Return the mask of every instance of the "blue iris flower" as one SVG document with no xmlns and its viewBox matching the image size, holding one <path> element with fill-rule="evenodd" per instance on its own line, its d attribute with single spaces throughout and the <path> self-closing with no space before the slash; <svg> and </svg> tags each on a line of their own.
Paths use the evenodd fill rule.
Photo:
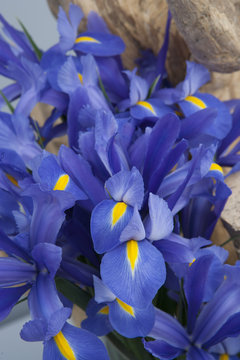
<svg viewBox="0 0 240 360">
<path fill-rule="evenodd" d="M 240 289 L 232 279 L 226 278 L 216 290 L 210 301 L 203 305 L 204 295 L 208 280 L 208 275 L 213 259 L 212 255 L 206 255 L 195 261 L 189 268 L 188 274 L 185 280 L 185 294 L 188 306 L 188 319 L 187 330 L 174 318 L 160 310 L 156 310 L 156 319 L 155 324 L 149 336 L 158 340 L 145 342 L 145 348 L 155 356 L 162 359 L 173 359 L 183 353 L 187 353 L 188 360 L 208 359 L 216 359 L 212 353 L 218 352 L 215 346 L 230 336 L 235 336 L 236 326 L 239 330 L 239 293 Z M 230 328 L 230 323 L 233 323 L 234 318 L 234 326 Z"/>
</svg>

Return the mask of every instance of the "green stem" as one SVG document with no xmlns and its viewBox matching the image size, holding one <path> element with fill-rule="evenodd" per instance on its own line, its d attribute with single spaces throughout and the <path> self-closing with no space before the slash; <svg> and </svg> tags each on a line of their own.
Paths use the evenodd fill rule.
<svg viewBox="0 0 240 360">
<path fill-rule="evenodd" d="M 232 237 L 227 240 L 221 244 L 220 243 L 220 247 L 223 247 L 227 244 L 235 240 L 240 239 L 240 234 L 237 235 Z"/>
</svg>

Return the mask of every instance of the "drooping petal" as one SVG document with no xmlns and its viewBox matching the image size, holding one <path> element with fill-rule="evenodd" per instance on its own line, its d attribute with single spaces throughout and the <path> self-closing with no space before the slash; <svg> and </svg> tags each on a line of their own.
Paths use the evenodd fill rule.
<svg viewBox="0 0 240 360">
<path fill-rule="evenodd" d="M 116 202 L 113 200 L 104 200 L 94 208 L 91 218 L 91 233 L 94 245 L 95 250 L 99 253 L 103 253 L 110 250 L 119 245 L 120 241 L 120 237 L 123 230 L 129 222 L 133 214 L 133 208 L 129 206 L 124 202 Z"/>
<path fill-rule="evenodd" d="M 197 93 L 193 96 L 189 96 L 179 103 L 179 105 L 185 116 L 189 116 L 197 111 L 210 107 L 217 109 L 217 115 L 205 131 L 206 134 L 219 139 L 223 139 L 227 134 L 230 130 L 232 125 L 232 121 L 230 113 L 225 104 L 216 98 L 212 95 L 203 93 Z"/>
<path fill-rule="evenodd" d="M 49 190 L 65 191 L 69 192 L 74 196 L 76 200 L 86 200 L 87 198 L 86 194 L 76 185 L 69 175 L 64 172 L 61 168 L 56 159 L 53 155 L 48 155 L 50 156 L 44 157 L 38 170 L 39 175 L 42 183 L 47 185 Z"/>
<path fill-rule="evenodd" d="M 80 51 L 84 53 L 88 53 L 97 56 L 113 56 L 121 54 L 125 50 L 125 46 L 121 38 L 115 35 L 103 33 L 97 33 L 88 31 L 80 34 L 75 41 L 74 50 Z"/>
<path fill-rule="evenodd" d="M 150 193 L 149 195 L 149 199 L 148 203 L 149 207 L 149 216 L 148 220 L 146 224 L 146 236 L 149 240 L 153 241 L 165 238 L 173 231 L 173 216 L 167 204 L 167 202 L 162 199 L 157 195 Z"/>
<path fill-rule="evenodd" d="M 142 101 L 138 101 L 135 106 L 134 106 L 130 109 L 130 113 L 134 118 L 139 119 L 143 119 L 146 117 L 155 117 L 160 118 L 169 113 L 174 112 L 171 108 L 164 104 L 161 100 L 157 99 L 147 99 L 149 100 Z"/>
<path fill-rule="evenodd" d="M 85 330 L 78 328 L 66 323 L 61 331 L 53 338 L 45 343 L 44 348 L 43 356 L 43 360 L 90 360 L 109 360 L 106 349 L 101 341 L 93 334 Z"/>
<path fill-rule="evenodd" d="M 147 307 L 142 309 L 138 309 L 134 307 L 130 306 L 117 298 L 115 301 L 109 304 L 109 319 L 114 329 L 115 330 L 122 335 L 129 338 L 132 338 L 140 336 L 147 336 L 152 328 L 154 323 L 155 313 L 153 305 L 151 304 Z"/>
<path fill-rule="evenodd" d="M 166 275 L 165 264 L 161 253 L 150 243 L 146 240 L 139 241 L 131 240 L 119 246 L 113 250 L 105 254 L 102 260 L 101 267 L 101 275 L 104 282 L 117 297 L 131 306 L 142 309 L 150 304 L 157 291 L 164 283 Z"/>
<path fill-rule="evenodd" d="M 145 349 L 151 353 L 154 356 L 160 359 L 167 360 L 175 359 L 183 352 L 182 349 L 180 349 L 176 348 L 164 341 L 160 340 L 157 340 L 153 341 L 148 341 L 150 342 L 144 341 L 144 345 Z"/>
<path fill-rule="evenodd" d="M 99 304 L 94 301 L 94 299 L 91 299 L 86 309 L 87 319 L 83 320 L 81 324 L 82 328 L 92 332 L 93 333 L 98 336 L 102 336 L 107 334 L 112 331 L 113 331 L 112 325 L 110 324 L 109 317 L 109 306 L 103 303 Z"/>
</svg>

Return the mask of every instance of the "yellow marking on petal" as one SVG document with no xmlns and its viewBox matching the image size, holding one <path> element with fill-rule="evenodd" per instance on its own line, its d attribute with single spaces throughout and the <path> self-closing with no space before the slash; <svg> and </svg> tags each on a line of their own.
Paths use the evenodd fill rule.
<svg viewBox="0 0 240 360">
<path fill-rule="evenodd" d="M 120 298 L 116 298 L 116 300 L 120 306 L 120 308 L 121 306 L 123 310 L 128 313 L 132 316 L 135 317 L 134 311 L 133 307 L 132 307 L 119 299 Z"/>
<path fill-rule="evenodd" d="M 58 348 L 60 352 L 63 356 L 64 357 L 68 360 L 77 360 L 73 351 L 71 347 L 61 331 L 55 336 L 54 335 L 54 339 Z"/>
<path fill-rule="evenodd" d="M 180 117 L 184 116 L 183 115 L 182 112 L 178 111 L 180 110 L 175 110 L 175 114 Z"/>
<path fill-rule="evenodd" d="M 134 240 L 131 240 L 127 242 L 127 257 L 131 267 L 132 272 L 134 272 L 135 267 L 138 257 L 139 250 L 138 247 L 138 242 Z"/>
<path fill-rule="evenodd" d="M 97 40 L 92 37 L 86 36 L 82 36 L 78 37 L 75 41 L 75 43 L 79 43 L 86 42 L 96 43 L 100 44 L 100 41 Z"/>
<path fill-rule="evenodd" d="M 154 109 L 150 103 L 146 101 L 139 101 L 135 104 L 138 105 L 139 105 L 147 109 L 153 113 L 155 115 L 157 115 Z"/>
<path fill-rule="evenodd" d="M 223 170 L 221 166 L 216 163 L 212 163 L 211 168 L 210 166 L 210 171 L 218 171 L 222 173 L 223 175 Z"/>
<path fill-rule="evenodd" d="M 54 190 L 59 190 L 63 191 L 67 187 L 69 180 L 69 176 L 66 174 L 64 174 L 60 176 L 57 181 L 53 189 Z"/>
<path fill-rule="evenodd" d="M 227 275 L 224 275 L 224 280 L 228 279 L 227 278 Z"/>
<path fill-rule="evenodd" d="M 112 227 L 116 226 L 115 225 L 124 214 L 126 212 L 127 206 L 124 202 L 118 202 L 114 207 L 112 211 Z"/>
<path fill-rule="evenodd" d="M 196 258 L 194 258 L 192 262 L 189 263 L 189 267 L 193 265 L 192 264 L 196 261 Z"/>
<path fill-rule="evenodd" d="M 222 354 L 221 356 L 220 354 L 219 360 L 229 360 L 229 355 L 227 354 Z"/>
<path fill-rule="evenodd" d="M 99 313 L 106 315 L 110 314 L 109 313 L 109 306 L 107 306 L 103 307 L 102 309 L 100 309 Z"/>
<path fill-rule="evenodd" d="M 17 187 L 19 187 L 18 182 L 13 176 L 7 173 L 5 174 L 8 179 L 11 183 Z"/>
<path fill-rule="evenodd" d="M 190 102 L 198 107 L 203 109 L 206 108 L 206 104 L 200 99 L 194 96 L 188 96 L 183 100 Z"/>
<path fill-rule="evenodd" d="M 23 282 L 23 283 L 12 285 L 4 287 L 6 286 L 3 286 L 3 288 L 15 288 L 24 286 L 28 283 L 27 282 Z"/>
<path fill-rule="evenodd" d="M 81 83 L 82 85 L 83 83 L 83 78 L 82 74 L 78 73 L 78 77 Z"/>
</svg>

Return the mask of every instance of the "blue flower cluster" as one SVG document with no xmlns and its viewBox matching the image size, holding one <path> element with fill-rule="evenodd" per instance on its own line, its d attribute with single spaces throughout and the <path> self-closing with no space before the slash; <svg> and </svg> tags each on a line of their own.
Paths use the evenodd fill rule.
<svg viewBox="0 0 240 360">
<path fill-rule="evenodd" d="M 164 42 L 157 56 L 145 51 L 135 70 L 124 70 L 120 57 L 125 45 L 119 37 L 111 34 L 103 20 L 95 13 L 90 13 L 87 20 L 87 31 L 79 34 L 78 29 L 83 14 L 79 7 L 71 4 L 68 17 L 60 7 L 58 18 L 59 43 L 43 53 L 35 44 L 25 29 L 21 33 L 0 17 L 3 33 L 0 37 L 0 74 L 13 81 L 1 91 L 0 108 L 7 104 L 12 113 L 0 111 L 0 251 L 0 320 L 4 319 L 22 296 L 27 297 L 31 318 L 22 328 L 21 336 L 25 341 L 44 341 L 43 360 L 109 360 L 107 351 L 98 336 L 111 335 L 109 339 L 121 340 L 124 347 L 124 339 L 141 337 L 142 359 L 152 359 L 223 360 L 237 359 L 240 351 L 240 264 L 227 265 L 228 252 L 224 248 L 213 245 L 210 238 L 231 191 L 224 181 L 226 176 L 222 168 L 228 168 L 227 176 L 240 169 L 240 143 L 234 142 L 240 135 L 240 101 L 222 102 L 212 95 L 198 92 L 199 88 L 211 79 L 208 70 L 199 64 L 187 62 L 186 78 L 174 88 L 169 84 L 165 67 L 171 17 L 169 13 Z M 82 303 L 80 294 L 89 301 L 85 309 L 87 316 L 79 328 L 68 323 L 74 303 Z M 43 124 L 39 124 L 32 115 L 32 109 L 39 103 L 51 104 L 51 113 Z M 44 149 L 51 140 L 67 134 L 69 146 L 61 145 L 57 156 Z M 58 287 L 59 281 L 68 288 Z M 135 359 L 134 349 L 129 360 Z M 17 99 L 15 110 L 11 103 Z"/>
</svg>

